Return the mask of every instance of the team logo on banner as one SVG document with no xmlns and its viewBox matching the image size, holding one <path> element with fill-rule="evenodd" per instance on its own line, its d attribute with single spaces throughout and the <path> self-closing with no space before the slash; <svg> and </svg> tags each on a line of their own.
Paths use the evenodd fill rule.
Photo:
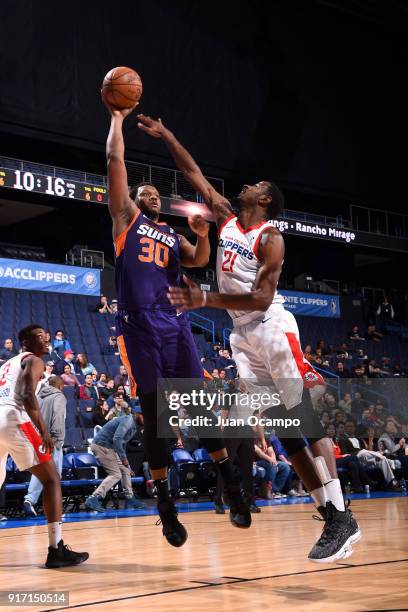
<svg viewBox="0 0 408 612">
<path fill-rule="evenodd" d="M 85 282 L 86 286 L 90 289 L 94 288 L 97 284 L 97 278 L 95 274 L 91 272 L 90 272 L 86 274 L 85 278 Z"/>
</svg>

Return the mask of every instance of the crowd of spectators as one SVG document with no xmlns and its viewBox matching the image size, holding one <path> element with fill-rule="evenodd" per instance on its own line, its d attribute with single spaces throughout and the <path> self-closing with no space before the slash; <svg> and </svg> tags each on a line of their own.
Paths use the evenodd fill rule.
<svg viewBox="0 0 408 612">
<path fill-rule="evenodd" d="M 341 383 L 342 394 L 329 390 L 314 405 L 323 427 L 331 440 L 338 467 L 347 472 L 353 492 L 362 492 L 367 485 L 399 490 L 398 480 L 408 479 L 408 418 L 380 400 L 380 396 L 371 389 L 365 395 L 360 388 L 374 379 L 408 377 L 408 372 L 384 353 L 379 364 L 370 355 L 370 346 L 382 341 L 382 332 L 372 323 L 364 330 L 358 325 L 353 325 L 347 339 L 337 347 L 320 339 L 315 348 L 309 344 L 304 347 L 304 358 L 321 371 L 337 376 Z M 90 402 L 86 410 L 92 413 L 92 422 L 96 432 L 112 419 L 138 412 L 142 421 L 138 399 L 130 399 L 130 382 L 125 366 L 121 364 L 117 338 L 113 335 L 109 335 L 101 354 L 117 357 L 117 366 L 113 372 L 98 372 L 87 355 L 76 351 L 62 329 L 57 329 L 52 337 L 47 331 L 47 351 L 44 356 L 45 370 L 41 386 L 45 385 L 52 376 L 59 375 L 65 386 L 75 387 L 78 401 Z M 258 495 L 267 499 L 307 495 L 292 466 L 290 460 L 276 435 L 272 432 L 267 432 L 261 440 L 254 431 L 252 463 L 259 482 Z M 226 392 L 237 389 L 238 372 L 230 351 L 219 343 L 208 342 L 201 358 L 208 390 Z M 183 415 L 180 414 L 180 428 L 175 434 L 175 447 L 191 450 L 200 445 L 195 432 L 183 426 Z M 96 311 L 102 315 L 115 313 L 117 309 L 117 300 L 110 302 L 102 295 Z M 12 339 L 6 338 L 0 354 L 0 364 L 17 354 Z M 383 321 L 392 319 L 393 310 L 386 298 L 377 313 Z M 360 391 L 354 387 L 357 380 Z"/>
</svg>

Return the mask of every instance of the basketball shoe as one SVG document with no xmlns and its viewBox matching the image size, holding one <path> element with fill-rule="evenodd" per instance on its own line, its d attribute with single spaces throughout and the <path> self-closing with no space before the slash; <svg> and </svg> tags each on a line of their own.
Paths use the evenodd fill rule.
<svg viewBox="0 0 408 612">
<path fill-rule="evenodd" d="M 313 547 L 308 556 L 310 561 L 322 563 L 328 563 L 349 557 L 352 553 L 352 544 L 356 543 L 361 537 L 361 532 L 358 524 L 348 507 L 344 511 L 340 511 L 329 501 L 325 507 L 319 507 L 318 510 L 322 518 L 314 516 L 315 519 L 325 521 L 323 531 L 319 539 Z"/>
<path fill-rule="evenodd" d="M 156 525 L 162 524 L 162 531 L 169 544 L 176 547 L 180 547 L 186 542 L 188 535 L 186 529 L 179 521 L 177 517 L 178 513 L 173 501 L 169 499 L 164 501 L 159 501 L 157 505 L 160 518 L 157 522 Z"/>
</svg>

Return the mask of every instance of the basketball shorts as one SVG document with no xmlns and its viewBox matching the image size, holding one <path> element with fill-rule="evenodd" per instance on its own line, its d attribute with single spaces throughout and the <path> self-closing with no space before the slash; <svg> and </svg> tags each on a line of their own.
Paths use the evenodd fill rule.
<svg viewBox="0 0 408 612">
<path fill-rule="evenodd" d="M 25 413 L 13 407 L 0 407 L 0 487 L 4 481 L 6 476 L 6 461 L 9 454 L 21 472 L 37 465 L 44 463 L 52 459 L 52 455 L 48 453 L 44 452 L 42 440 L 37 430 L 31 421 Z"/>
<path fill-rule="evenodd" d="M 116 323 L 118 344 L 122 361 L 126 367 L 131 383 L 131 393 L 134 398 L 136 394 L 136 387 L 143 393 L 149 393 L 156 392 L 158 380 L 165 378 L 199 379 L 203 378 L 203 370 L 191 331 L 189 320 L 185 312 L 177 315 L 176 311 L 152 310 L 130 312 L 120 311 L 117 316 Z"/>
<path fill-rule="evenodd" d="M 229 339 L 233 358 L 236 362 L 240 378 L 245 379 L 256 379 L 256 384 L 269 389 L 276 389 L 280 394 L 280 400 L 288 410 L 300 404 L 304 387 L 312 389 L 317 386 L 321 389 L 319 394 L 324 392 L 324 380 L 320 374 L 314 370 L 310 363 L 304 359 L 300 344 L 298 327 L 294 316 L 280 304 L 272 304 L 268 310 L 263 320 L 257 320 L 241 326 L 234 326 Z M 251 386 L 250 390 L 254 391 L 256 387 Z"/>
</svg>

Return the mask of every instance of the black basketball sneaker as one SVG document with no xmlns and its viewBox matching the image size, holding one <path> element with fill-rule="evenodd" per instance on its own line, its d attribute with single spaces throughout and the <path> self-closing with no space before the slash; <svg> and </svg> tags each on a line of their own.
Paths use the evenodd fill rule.
<svg viewBox="0 0 408 612">
<path fill-rule="evenodd" d="M 181 547 L 186 542 L 188 535 L 186 529 L 179 521 L 177 517 L 178 513 L 176 508 L 172 500 L 160 501 L 157 506 L 160 518 L 156 524 L 162 524 L 162 531 L 168 542 L 170 544 L 175 547 Z"/>
<path fill-rule="evenodd" d="M 308 556 L 310 561 L 322 563 L 329 563 L 349 557 L 352 553 L 352 545 L 361 539 L 361 532 L 359 526 L 352 513 L 347 507 L 344 511 L 340 511 L 329 501 L 325 507 L 319 507 L 318 510 L 322 518 L 314 516 L 315 519 L 325 521 L 323 531 L 318 541 L 316 542 Z"/>
<path fill-rule="evenodd" d="M 225 487 L 225 500 L 228 504 L 230 508 L 230 520 L 233 525 L 238 528 L 245 529 L 250 527 L 252 522 L 250 510 L 248 505 L 244 500 L 239 485 L 232 484 Z"/>
<path fill-rule="evenodd" d="M 68 545 L 64 545 L 63 539 L 59 541 L 57 549 L 50 546 L 48 549 L 48 554 L 45 566 L 48 568 L 57 568 L 77 565 L 84 562 L 89 558 L 89 554 L 86 552 L 74 552 Z"/>
</svg>

